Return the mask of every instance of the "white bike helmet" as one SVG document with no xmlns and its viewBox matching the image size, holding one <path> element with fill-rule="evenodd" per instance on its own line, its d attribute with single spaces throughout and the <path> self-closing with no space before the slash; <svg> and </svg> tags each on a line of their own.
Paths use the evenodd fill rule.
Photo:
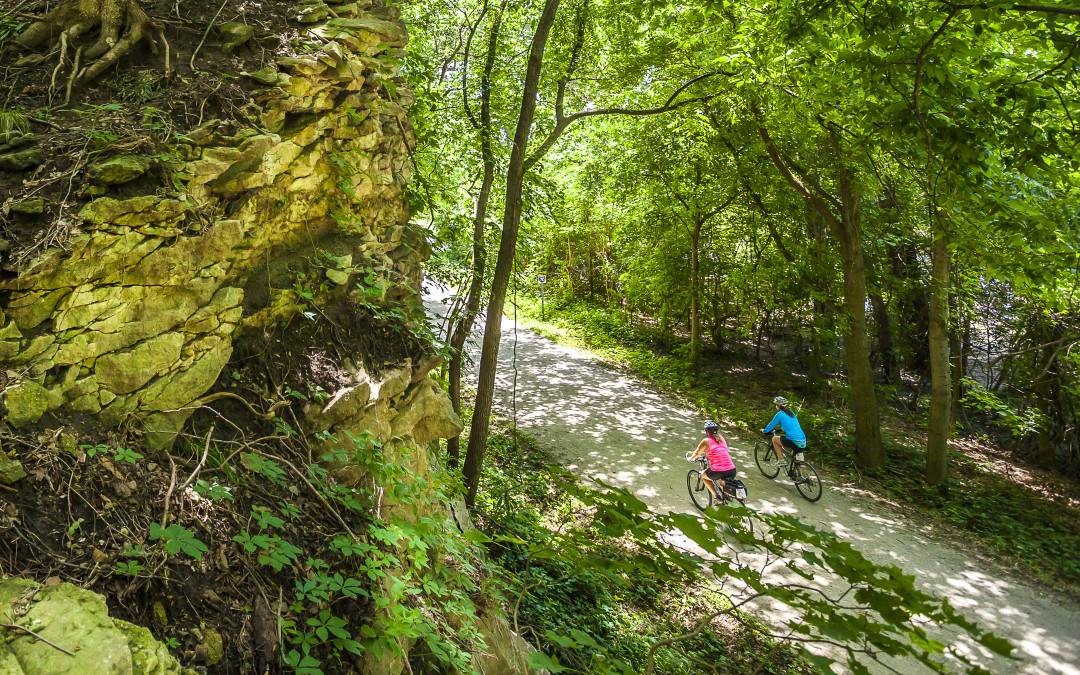
<svg viewBox="0 0 1080 675">
<path fill-rule="evenodd" d="M 773 400 L 773 404 L 781 406 L 787 406 L 788 402 L 786 398 L 782 396 L 776 396 Z"/>
</svg>

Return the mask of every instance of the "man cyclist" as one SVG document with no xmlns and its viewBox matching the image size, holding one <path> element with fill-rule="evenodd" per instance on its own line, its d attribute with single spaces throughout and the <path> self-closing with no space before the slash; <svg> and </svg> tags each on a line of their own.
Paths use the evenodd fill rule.
<svg viewBox="0 0 1080 675">
<path fill-rule="evenodd" d="M 734 478 L 737 472 L 736 467 L 731 459 L 729 449 L 723 436 L 719 434 L 719 425 L 712 421 L 707 421 L 704 426 L 707 437 L 701 441 L 692 455 L 687 455 L 687 460 L 693 462 L 704 454 L 708 457 L 710 467 L 704 471 L 705 482 L 717 503 L 721 501 L 718 493 L 718 489 L 722 490 L 726 482 Z M 714 481 L 720 481 L 719 489 Z"/>
<path fill-rule="evenodd" d="M 786 399 L 782 396 L 776 396 L 773 401 L 777 411 L 769 425 L 761 431 L 767 435 L 778 427 L 785 434 L 782 438 L 777 431 L 772 437 L 772 442 L 778 454 L 779 460 L 783 461 L 783 448 L 787 447 L 795 451 L 806 449 L 807 439 L 796 416 L 789 407 Z"/>
</svg>

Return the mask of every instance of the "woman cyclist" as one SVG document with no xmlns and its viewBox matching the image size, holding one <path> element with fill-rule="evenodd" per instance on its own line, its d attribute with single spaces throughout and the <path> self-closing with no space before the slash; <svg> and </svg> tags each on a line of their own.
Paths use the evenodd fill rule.
<svg viewBox="0 0 1080 675">
<path fill-rule="evenodd" d="M 725 482 L 734 478 L 737 472 L 736 468 L 730 457 L 729 449 L 723 436 L 719 434 L 719 425 L 712 421 L 707 421 L 704 426 L 707 437 L 701 441 L 692 455 L 687 456 L 688 461 L 696 461 L 703 453 L 707 456 L 710 467 L 704 471 L 705 483 L 718 504 L 720 500 L 715 480 L 720 482 L 719 489 L 723 489 Z"/>
<path fill-rule="evenodd" d="M 778 432 L 774 432 L 772 442 L 778 454 L 779 460 L 783 462 L 783 448 L 786 447 L 796 451 L 805 449 L 807 438 L 801 427 L 797 418 L 788 406 L 787 400 L 782 396 L 776 396 L 773 401 L 777 411 L 769 425 L 761 431 L 767 435 L 777 427 L 784 432 L 784 437 L 779 436 Z"/>
</svg>

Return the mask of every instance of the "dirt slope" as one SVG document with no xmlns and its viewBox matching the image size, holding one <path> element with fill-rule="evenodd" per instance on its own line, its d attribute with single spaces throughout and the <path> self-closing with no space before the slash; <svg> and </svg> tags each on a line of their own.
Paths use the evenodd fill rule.
<svg viewBox="0 0 1080 675">
<path fill-rule="evenodd" d="M 598 364 L 587 354 L 555 344 L 520 326 L 514 331 L 513 321 L 504 320 L 495 405 L 503 414 L 511 414 L 516 369 L 516 405 L 518 426 L 559 458 L 565 467 L 585 477 L 595 477 L 630 490 L 657 512 L 692 511 L 684 480 L 689 466 L 682 456 L 700 441 L 702 418 L 670 397 L 652 392 L 643 384 Z M 896 564 L 917 577 L 923 590 L 945 596 L 969 617 L 1016 644 L 1019 660 L 1010 662 L 969 641 L 959 642 L 961 650 L 993 673 L 1046 673 L 1080 675 L 1080 609 L 1020 582 L 994 575 L 960 551 L 910 526 L 886 506 L 830 486 L 830 477 L 822 475 L 827 488 L 821 500 L 813 505 L 801 498 L 790 481 L 765 479 L 756 468 L 752 455 L 753 442 L 722 429 L 732 448 L 732 456 L 749 491 L 748 505 L 765 512 L 797 514 L 804 522 L 839 533 L 875 562 Z M 784 606 L 761 606 L 759 615 L 778 627 L 791 617 Z M 445 310 L 439 291 L 428 289 L 428 305 L 433 311 Z M 890 663 L 900 672 L 927 672 L 920 664 Z M 933 635 L 948 644 L 956 641 L 955 635 Z M 815 579 L 827 591 L 834 579 Z M 771 414 L 762 410 L 763 426 Z"/>
</svg>

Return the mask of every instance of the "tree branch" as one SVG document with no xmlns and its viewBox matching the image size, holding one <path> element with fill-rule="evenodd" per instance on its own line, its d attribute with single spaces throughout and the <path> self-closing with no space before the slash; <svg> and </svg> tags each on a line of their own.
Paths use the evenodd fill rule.
<svg viewBox="0 0 1080 675">
<path fill-rule="evenodd" d="M 571 58 L 564 75 L 558 83 L 555 107 L 556 123 L 564 117 L 564 102 L 566 85 L 571 80 L 579 62 L 580 54 L 584 44 L 589 7 L 589 0 L 583 0 L 583 5 L 577 16 L 577 22 L 575 28 L 575 37 L 571 52 Z"/>
<path fill-rule="evenodd" d="M 721 74 L 731 77 L 733 73 L 719 70 L 715 70 L 689 80 L 673 92 L 663 106 L 647 109 L 610 108 L 580 111 L 569 116 L 558 119 L 555 126 L 538 148 L 529 156 L 525 163 L 526 173 L 540 160 L 559 138 L 564 130 L 578 120 L 593 116 L 604 115 L 648 116 L 669 112 L 690 104 L 708 101 L 720 95 L 721 91 L 703 96 L 674 102 L 682 92 L 695 83 L 716 75 Z"/>
<path fill-rule="evenodd" d="M 843 232 L 843 226 L 831 209 L 829 204 L 814 192 L 797 176 L 793 172 L 786 162 L 782 158 L 768 132 L 759 120 L 758 128 L 765 145 L 767 153 L 782 176 L 811 206 L 817 212 L 824 218 L 834 232 Z"/>
<path fill-rule="evenodd" d="M 468 87 L 467 83 L 468 73 L 468 60 L 471 49 L 471 45 L 475 32 L 486 15 L 488 8 L 488 0 L 485 0 L 482 10 L 475 24 L 471 24 L 465 47 L 463 59 L 462 72 L 462 96 L 464 108 L 467 116 L 473 128 L 481 128 L 475 117 L 469 104 Z"/>
</svg>

